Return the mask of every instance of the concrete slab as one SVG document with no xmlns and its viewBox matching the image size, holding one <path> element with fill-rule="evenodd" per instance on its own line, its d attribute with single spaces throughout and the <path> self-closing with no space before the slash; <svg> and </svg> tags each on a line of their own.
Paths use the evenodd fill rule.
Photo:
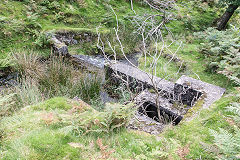
<svg viewBox="0 0 240 160">
<path fill-rule="evenodd" d="M 145 72 L 131 65 L 120 62 L 113 62 L 107 65 L 102 57 L 94 57 L 83 55 L 75 55 L 71 57 L 77 62 L 85 67 L 90 71 L 97 71 L 101 75 L 106 75 L 103 79 L 108 79 L 112 82 L 116 81 L 117 82 L 121 83 L 122 78 L 128 81 L 130 87 L 135 88 L 139 87 L 141 93 L 136 97 L 135 101 L 137 109 L 137 113 L 134 118 L 130 121 L 129 128 L 144 131 L 153 134 L 157 134 L 161 133 L 165 125 L 161 120 L 158 123 L 156 108 L 159 106 L 161 113 L 167 114 L 170 118 L 174 120 L 172 124 L 178 124 L 183 118 L 184 114 L 193 106 L 200 96 L 204 99 L 204 103 L 202 108 L 207 108 L 213 104 L 216 101 L 221 98 L 225 91 L 225 89 L 202 81 L 191 78 L 192 77 L 183 76 L 175 82 L 171 82 L 152 75 Z M 156 102 L 156 94 L 151 92 L 151 88 L 156 88 L 163 93 L 161 95 Z M 121 78 L 115 76 L 117 73 Z M 150 104 L 151 109 L 147 108 Z M 155 105 L 158 101 L 159 105 Z M 149 111 L 146 113 L 146 108 Z M 190 119 L 194 118 L 193 115 Z"/>
<path fill-rule="evenodd" d="M 81 64 L 87 68 L 89 69 L 92 68 L 102 69 L 103 71 L 105 63 L 105 62 L 104 58 L 99 57 L 95 57 L 84 55 L 72 55 L 72 59 L 73 57 L 75 61 L 76 60 L 77 63 L 78 61 L 80 65 Z"/>
<path fill-rule="evenodd" d="M 160 95 L 162 96 L 173 101 L 177 101 L 188 106 L 193 106 L 194 104 L 202 94 L 202 93 L 196 90 L 195 90 L 188 86 L 183 86 L 182 84 L 178 84 L 152 75 L 143 71 L 136 67 L 122 63 L 123 62 L 115 62 L 107 66 L 106 75 L 107 73 L 106 78 L 113 76 L 112 79 L 116 81 L 117 81 L 118 77 L 118 76 L 113 75 L 116 74 L 121 76 L 120 77 L 128 81 L 130 87 L 136 88 L 140 91 L 142 91 L 146 89 L 158 89 L 158 92 L 162 94 Z"/>
<path fill-rule="evenodd" d="M 204 103 L 202 108 L 205 109 L 210 107 L 213 103 L 221 98 L 225 91 L 225 89 L 218 86 L 217 86 L 204 82 L 201 81 L 184 75 L 178 79 L 176 83 L 183 84 L 181 85 L 185 84 L 198 91 L 201 91 L 203 93 Z"/>
<path fill-rule="evenodd" d="M 160 78 L 152 75 L 141 70 L 133 66 L 125 64 L 121 62 L 118 62 L 114 63 L 110 63 L 112 64 L 108 65 L 107 74 L 110 75 L 114 72 L 115 72 L 118 74 L 123 76 L 123 78 L 130 77 L 131 81 L 136 80 L 142 88 L 142 90 L 145 90 L 147 88 L 155 88 L 155 87 L 168 93 L 172 93 L 174 88 L 174 83 Z"/>
<path fill-rule="evenodd" d="M 130 120 L 129 125 L 128 124 L 127 128 L 135 130 L 143 131 L 151 134 L 156 135 L 160 134 L 163 130 L 165 126 L 165 124 L 161 123 L 158 122 L 154 120 L 143 114 L 136 113 L 134 117 Z"/>
<path fill-rule="evenodd" d="M 186 111 L 180 108 L 176 108 L 173 104 L 174 103 L 170 103 L 169 99 L 167 99 L 163 97 L 158 97 L 158 102 L 160 106 L 166 110 L 167 110 L 173 114 L 174 115 L 183 115 L 185 112 Z M 137 104 L 141 104 L 142 102 L 142 104 L 146 102 L 150 102 L 155 104 L 156 103 L 156 99 L 157 95 L 155 93 L 151 93 L 147 90 L 146 90 L 142 92 L 135 98 L 135 103 Z"/>
</svg>

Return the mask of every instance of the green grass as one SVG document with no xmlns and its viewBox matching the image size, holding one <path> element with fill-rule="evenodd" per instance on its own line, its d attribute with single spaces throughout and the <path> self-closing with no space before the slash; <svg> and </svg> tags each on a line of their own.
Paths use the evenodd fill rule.
<svg viewBox="0 0 240 160">
<path fill-rule="evenodd" d="M 206 63 L 204 60 L 204 58 L 201 53 L 198 52 L 198 42 L 196 42 L 192 44 L 186 44 L 183 48 L 179 53 L 179 56 L 185 61 L 188 66 L 188 68 L 185 74 L 190 76 L 191 77 L 202 80 L 202 81 L 216 85 L 227 89 L 232 89 L 234 86 L 234 84 L 228 81 L 227 78 L 220 74 L 215 73 L 207 72 L 207 68 Z"/>
<path fill-rule="evenodd" d="M 183 39 L 183 44 L 175 56 L 182 60 L 184 66 L 186 66 L 186 69 L 181 69 L 179 63 L 172 61 L 169 64 L 169 59 L 164 58 L 164 56 L 161 56 L 158 61 L 157 66 L 157 70 L 156 75 L 162 78 L 167 77 L 167 79 L 173 80 L 173 81 L 178 79 L 181 75 L 186 75 L 196 79 L 199 79 L 205 82 L 219 86 L 227 89 L 232 90 L 235 85 L 232 82 L 228 81 L 226 77 L 220 74 L 215 73 L 211 72 L 208 72 L 207 69 L 206 61 L 204 61 L 204 57 L 198 50 L 199 44 L 200 42 L 195 39 L 194 38 L 192 43 L 187 42 Z M 147 69 L 148 72 L 152 72 L 149 69 L 150 63 L 152 62 L 152 58 L 148 57 L 147 58 L 147 62 L 146 66 L 144 63 L 145 61 L 144 57 L 140 57 L 140 68 L 143 69 Z M 175 42 L 174 44 L 169 47 L 170 52 L 167 50 L 164 51 L 164 53 L 171 54 L 170 55 L 176 51 L 179 46 L 179 42 Z"/>
<path fill-rule="evenodd" d="M 115 17 L 109 5 L 111 5 L 117 14 L 119 19 L 119 25 L 123 28 L 128 28 L 125 32 L 132 29 L 131 24 L 127 18 L 127 17 L 133 13 L 129 3 L 123 0 L 121 0 L 116 3 L 115 1 L 105 2 L 106 1 L 100 2 L 96 1 L 86 0 L 82 3 L 75 1 L 71 2 L 65 1 L 54 1 L 54 3 L 43 3 L 38 1 L 26 3 L 27 2 L 18 2 L 11 0 L 7 1 L 0 1 L 0 20 L 1 22 L 0 27 L 3 32 L 0 35 L 0 58 L 4 58 L 11 50 L 22 49 L 26 49 L 37 50 L 42 52 L 44 56 L 50 55 L 50 49 L 40 48 L 33 43 L 38 37 L 38 33 L 45 31 L 62 31 L 87 32 L 96 33 L 96 28 L 100 26 L 100 30 L 102 34 L 109 32 L 109 30 L 116 26 L 116 22 Z M 129 42 L 129 34 L 122 40 L 125 45 L 131 46 Z M 136 11 L 143 11 L 144 8 L 137 3 L 135 3 L 135 7 Z M 37 13 L 34 17 L 33 13 Z M 130 48 L 129 52 L 133 50 Z"/>
<path fill-rule="evenodd" d="M 128 137 L 128 131 L 124 129 L 119 131 L 108 134 L 95 133 L 97 134 L 77 134 L 78 129 L 82 126 L 80 124 L 79 128 L 74 127 L 78 125 L 70 122 L 77 122 L 79 117 L 83 121 L 82 125 L 89 127 L 88 121 L 89 115 L 94 114 L 96 119 L 96 126 L 98 117 L 100 117 L 99 121 L 103 123 L 107 117 L 112 111 L 105 113 L 99 113 L 82 102 L 81 103 L 68 100 L 64 98 L 53 98 L 41 104 L 37 111 L 35 106 L 24 107 L 20 112 L 10 117 L 3 118 L 1 122 L 4 136 L 1 140 L 0 144 L 2 153 L 0 158 L 3 159 L 61 159 L 67 156 L 71 159 L 85 159 L 102 156 L 110 150 L 114 149 L 117 151 L 110 155 L 112 157 L 118 156 L 123 157 L 130 157 L 136 154 L 140 154 L 144 147 L 146 153 L 146 147 L 144 143 L 141 145 L 138 144 L 143 137 L 135 135 L 136 139 L 130 142 L 128 141 L 134 137 Z M 100 137 L 103 141 L 103 145 L 108 147 L 102 150 L 100 144 L 95 144 Z M 76 143 L 80 144 L 80 148 L 72 146 L 68 143 Z M 69 105 L 72 108 L 80 107 L 77 110 L 70 112 Z M 126 150 L 130 149 L 133 151 L 127 155 L 124 155 Z M 153 140 L 149 139 L 147 140 L 150 142 Z M 51 110 L 49 110 L 49 106 L 51 106 Z M 81 116 L 77 117 L 79 113 Z M 104 120 L 102 115 L 104 115 Z"/>
<path fill-rule="evenodd" d="M 157 76 L 162 77 L 169 75 L 169 80 L 175 80 L 184 74 L 197 79 L 226 88 L 227 92 L 223 97 L 208 109 L 202 110 L 201 104 L 195 109 L 193 109 L 190 116 L 194 116 L 193 120 L 189 121 L 184 120 L 177 126 L 168 126 L 162 134 L 155 136 L 142 132 L 130 130 L 123 128 L 111 130 L 114 125 L 114 116 L 118 117 L 121 110 L 113 111 L 119 106 L 110 103 L 102 113 L 83 103 L 77 102 L 61 97 L 55 97 L 40 103 L 25 107 L 0 119 L 0 159 L 75 159 L 103 159 L 104 156 L 110 159 L 184 159 L 216 159 L 216 153 L 207 151 L 207 148 L 214 147 L 213 142 L 213 138 L 210 134 L 209 129 L 218 130 L 218 128 L 223 128 L 233 133 L 234 127 L 226 121 L 227 114 L 224 109 L 230 102 L 234 101 L 234 97 L 237 93 L 232 83 L 228 82 L 226 78 L 219 74 L 206 72 L 204 58 L 198 51 L 199 42 L 193 39 L 190 34 L 194 31 L 204 30 L 212 21 L 217 15 L 216 9 L 212 8 L 205 10 L 202 5 L 195 8 L 191 1 L 185 6 L 180 4 L 180 10 L 177 12 L 179 21 L 175 21 L 169 24 L 169 28 L 173 28 L 173 33 L 187 35 L 184 39 L 184 45 L 177 54 L 180 59 L 184 60 L 187 68 L 176 75 L 179 68 L 175 61 L 167 65 L 169 59 L 163 58 L 159 58 L 158 65 Z M 101 33 L 112 35 L 112 28 L 116 26 L 115 18 L 111 10 L 108 5 L 110 4 L 116 12 L 119 19 L 119 23 L 127 29 L 126 31 L 131 31 L 132 27 L 126 17 L 132 14 L 129 2 L 123 0 L 117 1 L 99 1 L 85 0 L 83 4 L 78 4 L 76 0 L 72 3 L 62 0 L 57 1 L 62 7 L 42 11 L 43 7 L 36 2 L 37 6 L 41 6 L 35 10 L 39 15 L 37 22 L 42 26 L 39 28 L 33 27 L 32 30 L 38 32 L 50 32 L 63 31 L 96 33 L 96 27 L 101 26 Z M 47 56 L 51 53 L 49 48 L 39 48 L 34 43 L 38 34 L 33 33 L 27 33 L 26 28 L 31 28 L 27 19 L 27 9 L 26 5 L 30 7 L 35 7 L 30 3 L 9 0 L 7 1 L 0 1 L 0 28 L 2 32 L 0 34 L 0 59 L 5 58 L 9 53 L 18 49 L 36 51 L 41 52 L 41 55 Z M 99 86 L 97 82 L 93 82 L 92 87 L 88 87 L 88 80 L 84 79 L 79 81 L 78 87 L 66 88 L 59 88 L 54 81 L 62 78 L 54 78 L 45 77 L 46 86 L 41 89 L 56 87 L 52 89 L 57 92 L 61 91 L 67 96 L 70 92 L 74 95 L 78 94 L 83 99 L 90 102 L 99 90 Z M 24 104 L 29 103 L 27 100 L 38 102 L 42 100 L 35 99 L 40 92 L 32 87 L 30 92 L 25 91 L 22 96 L 26 95 L 26 99 Z M 82 49 L 75 46 L 69 48 L 73 54 L 87 54 L 86 49 L 96 47 L 91 45 L 86 44 Z M 146 9 L 137 2 L 133 5 L 136 12 L 145 12 Z M 60 75 L 58 70 L 51 74 L 51 76 L 69 76 L 62 71 Z M 0 67 L 6 67 L 11 64 L 7 61 L 0 61 Z M 183 158 L 180 153 L 184 148 L 188 148 Z M 177 43 L 170 48 L 174 51 L 178 48 Z M 143 68 L 143 57 L 140 60 L 140 67 Z M 149 66 L 151 60 L 148 56 L 147 66 Z M 132 42 L 126 39 L 124 45 Z M 88 129 L 96 131 L 87 133 Z M 95 103 L 96 107 L 103 104 Z M 130 52 L 131 48 L 126 47 Z M 49 85 L 52 80 L 54 82 Z M 199 111 L 199 115 L 195 113 Z M 36 95 L 28 97 L 30 95 Z"/>
<path fill-rule="evenodd" d="M 58 97 L 47 101 L 35 106 L 29 106 L 16 113 L 12 116 L 1 119 L 1 128 L 3 132 L 3 137 L 0 142 L 1 151 L 0 158 L 3 159 L 62 159 L 67 157 L 70 159 L 87 159 L 94 158 L 99 159 L 106 154 L 108 158 L 127 159 L 156 159 L 160 158 L 173 159 L 180 159 L 178 152 L 182 148 L 187 146 L 189 150 L 186 156 L 187 159 L 196 159 L 201 157 L 203 159 L 214 159 L 215 154 L 205 151 L 203 146 L 212 146 L 213 138 L 209 133 L 209 129 L 217 130 L 221 128 L 232 130 L 232 126 L 225 120 L 222 110 L 232 99 L 228 97 L 222 99 L 216 103 L 208 110 L 204 110 L 191 121 L 183 121 L 180 125 L 173 127 L 169 126 L 162 134 L 157 137 L 142 132 L 124 129 L 119 129 L 113 132 L 105 133 L 91 133 L 85 134 L 74 129 L 76 118 L 75 114 L 71 115 L 70 108 L 80 106 L 87 109 L 80 110 L 81 120 L 87 125 L 89 114 L 96 118 L 104 114 L 82 104 Z M 101 150 L 99 139 L 106 148 Z M 105 119 L 99 118 L 100 122 Z M 71 123 L 67 123 L 69 118 Z"/>
<path fill-rule="evenodd" d="M 200 156 L 205 159 L 214 159 L 214 154 L 208 154 L 210 153 L 204 151 L 204 147 L 203 146 L 207 147 L 206 146 L 210 147 L 213 142 L 213 138 L 214 137 L 210 136 L 209 129 L 219 130 L 217 129 L 222 128 L 229 130 L 231 130 L 234 128 L 226 121 L 223 111 L 224 107 L 234 99 L 225 97 L 220 100 L 216 103 L 209 109 L 203 110 L 201 111 L 199 116 L 197 116 L 192 120 L 191 121 L 182 123 L 182 124 L 168 130 L 161 136 L 163 137 L 174 138 L 180 142 L 182 146 L 184 146 L 188 144 L 190 145 L 190 153 L 187 157 L 190 159 L 196 159 L 200 157 Z"/>
<path fill-rule="evenodd" d="M 179 67 L 173 62 L 168 63 L 169 61 L 169 60 L 162 57 L 160 57 L 157 64 L 157 69 L 156 76 L 159 77 L 164 78 L 168 80 L 175 81 L 180 77 L 182 73 L 178 73 Z M 145 66 L 145 58 L 143 57 L 141 57 L 139 61 L 140 65 L 139 67 L 147 72 L 152 73 L 150 66 L 152 62 L 152 58 L 148 57 L 147 59 L 147 63 Z"/>
<path fill-rule="evenodd" d="M 176 15 L 176 20 L 175 20 L 168 24 L 168 26 L 172 31 L 174 34 L 186 36 L 187 35 L 192 34 L 192 32 L 202 31 L 209 27 L 213 25 L 215 20 L 220 16 L 219 13 L 221 10 L 215 6 L 214 5 L 211 7 L 206 4 L 208 3 L 200 3 L 197 1 L 188 1 L 180 0 L 182 1 L 178 1 L 175 13 Z"/>
<path fill-rule="evenodd" d="M 55 97 L 55 98 L 47 100 L 47 101 L 41 104 L 35 106 L 34 109 L 45 110 L 52 110 L 57 109 L 68 110 L 72 108 L 72 106 L 66 102 L 66 99 L 62 97 Z"/>
<path fill-rule="evenodd" d="M 86 52 L 82 47 L 78 45 L 76 45 L 68 47 L 69 53 L 73 55 L 85 55 L 86 53 Z"/>
<path fill-rule="evenodd" d="M 34 43 L 38 37 L 40 32 L 47 31 L 56 31 L 60 30 L 88 32 L 96 33 L 96 27 L 100 26 L 103 34 L 108 33 L 116 26 L 116 22 L 115 17 L 111 8 L 112 7 L 117 14 L 121 31 L 123 34 L 121 39 L 127 53 L 133 52 L 136 48 L 136 41 L 138 40 L 131 36 L 131 34 L 133 27 L 128 17 L 133 15 L 130 4 L 126 0 L 114 1 L 106 1 L 98 2 L 97 0 L 71 1 L 53 1 L 53 3 L 44 3 L 39 1 L 35 2 L 21 2 L 10 0 L 8 1 L 0 1 L 0 21 L 4 21 L 0 26 L 3 32 L 0 35 L 0 58 L 4 58 L 11 50 L 22 49 L 28 49 L 40 51 L 44 57 L 50 55 L 50 48 L 39 47 Z M 181 34 L 187 27 L 187 25 L 193 25 L 188 32 L 203 30 L 203 24 L 211 24 L 211 21 L 217 16 L 213 12 L 215 8 L 210 8 L 206 10 L 206 6 L 202 5 L 195 9 L 194 7 L 194 3 L 179 2 L 178 10 L 176 10 L 176 14 L 179 20 L 170 23 L 169 26 L 175 34 Z M 134 10 L 138 13 L 152 12 L 149 9 L 137 2 L 134 2 Z M 79 54 L 85 53 L 90 48 L 87 44 Z M 182 12 L 187 12 L 190 17 L 182 18 Z M 110 33 L 109 41 L 114 41 L 112 35 L 115 33 Z M 36 16 L 26 16 L 28 15 L 32 15 L 36 12 Z M 40 27 L 36 27 L 36 25 L 40 25 Z"/>
</svg>

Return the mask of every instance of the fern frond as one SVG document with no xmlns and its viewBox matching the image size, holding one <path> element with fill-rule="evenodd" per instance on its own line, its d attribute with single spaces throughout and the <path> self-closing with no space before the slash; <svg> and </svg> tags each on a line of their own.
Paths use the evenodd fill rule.
<svg viewBox="0 0 240 160">
<path fill-rule="evenodd" d="M 234 134 L 230 133 L 227 131 L 221 128 L 220 127 L 219 132 L 213 131 L 215 130 L 210 130 L 211 135 L 214 136 L 214 141 L 215 143 L 220 149 L 224 154 L 229 155 L 237 154 L 238 153 L 237 150 L 237 141 L 233 135 Z"/>
</svg>

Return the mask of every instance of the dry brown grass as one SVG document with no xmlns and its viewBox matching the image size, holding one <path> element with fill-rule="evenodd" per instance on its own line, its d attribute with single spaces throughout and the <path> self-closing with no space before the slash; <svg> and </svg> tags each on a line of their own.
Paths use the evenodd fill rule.
<svg viewBox="0 0 240 160">
<path fill-rule="evenodd" d="M 33 52 L 29 54 L 24 53 L 26 52 L 19 51 L 17 52 L 15 52 L 12 54 L 13 60 L 15 64 L 16 69 L 23 75 L 27 77 L 30 77 L 35 79 L 40 77 L 41 76 L 42 76 L 45 71 L 46 66 L 38 60 L 40 58 L 37 53 Z"/>
</svg>

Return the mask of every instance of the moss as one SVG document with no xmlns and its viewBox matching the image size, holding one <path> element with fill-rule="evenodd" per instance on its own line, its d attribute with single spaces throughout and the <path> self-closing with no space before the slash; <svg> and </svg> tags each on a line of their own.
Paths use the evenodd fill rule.
<svg viewBox="0 0 240 160">
<path fill-rule="evenodd" d="M 56 33 L 72 33 L 79 34 L 84 33 L 97 34 L 97 32 L 96 28 L 90 29 L 92 28 L 79 28 L 75 27 L 61 26 L 61 25 L 59 26 L 55 25 L 57 26 L 52 25 L 54 26 L 46 26 L 44 29 L 45 32 Z M 99 30 L 99 33 L 105 34 L 110 32 L 110 30 L 105 28 L 105 29 L 103 28 Z"/>
<path fill-rule="evenodd" d="M 60 97 L 57 97 L 50 99 L 38 105 L 32 107 L 35 109 L 40 110 L 56 110 L 54 109 L 68 110 L 72 108 L 71 104 L 69 104 L 66 98 Z"/>
<path fill-rule="evenodd" d="M 204 98 L 202 98 L 198 100 L 194 106 L 193 106 L 188 110 L 187 114 L 184 115 L 184 119 L 183 120 L 191 117 L 199 111 L 200 111 L 204 103 Z"/>
</svg>

